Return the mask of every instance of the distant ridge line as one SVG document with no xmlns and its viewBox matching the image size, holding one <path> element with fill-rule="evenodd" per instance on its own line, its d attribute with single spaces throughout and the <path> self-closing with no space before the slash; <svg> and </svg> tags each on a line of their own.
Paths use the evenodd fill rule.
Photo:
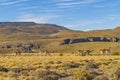
<svg viewBox="0 0 120 80">
<path fill-rule="evenodd" d="M 34 22 L 0 22 L 0 26 L 7 26 L 5 25 L 14 26 L 19 26 L 17 25 L 21 26 L 25 26 L 36 25 L 36 23 Z"/>
</svg>

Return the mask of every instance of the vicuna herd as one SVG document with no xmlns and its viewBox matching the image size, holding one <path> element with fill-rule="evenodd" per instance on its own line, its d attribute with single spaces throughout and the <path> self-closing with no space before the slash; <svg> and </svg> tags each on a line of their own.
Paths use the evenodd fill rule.
<svg viewBox="0 0 120 80">
<path fill-rule="evenodd" d="M 21 55 L 23 52 L 23 50 L 21 49 L 17 49 L 12 51 L 17 55 Z M 40 51 L 46 56 L 51 56 L 51 55 L 50 51 L 46 51 L 48 50 L 44 51 L 46 50 L 42 51 L 44 50 Z"/>
<path fill-rule="evenodd" d="M 84 50 L 78 50 L 77 53 L 78 56 L 82 56 L 91 55 L 90 53 L 95 50 L 86 50 L 82 49 Z M 111 47 L 107 48 L 104 48 L 99 50 L 100 54 L 103 55 L 111 55 Z"/>
<path fill-rule="evenodd" d="M 91 52 L 95 51 L 93 50 L 87 50 L 83 49 L 81 50 L 77 50 L 77 56 L 84 56 L 91 55 Z M 107 48 L 104 48 L 99 50 L 99 53 L 102 55 L 111 55 L 111 47 Z M 42 52 L 44 56 L 51 56 L 51 52 L 46 50 L 42 50 L 41 52 Z M 21 49 L 17 49 L 13 51 L 15 52 L 14 53 L 17 55 L 21 55 L 23 53 Z"/>
</svg>

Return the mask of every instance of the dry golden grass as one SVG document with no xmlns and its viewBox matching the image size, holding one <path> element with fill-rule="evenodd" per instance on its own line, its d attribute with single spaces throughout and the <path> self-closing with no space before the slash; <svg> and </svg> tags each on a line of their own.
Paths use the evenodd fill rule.
<svg viewBox="0 0 120 80">
<path fill-rule="evenodd" d="M 33 80 L 38 80 L 37 73 L 39 71 L 43 71 L 47 70 L 54 71 L 60 74 L 64 74 L 63 73 L 67 75 L 74 75 L 76 72 L 77 71 L 81 70 L 86 63 L 88 61 L 92 61 L 96 64 L 99 65 L 99 69 L 97 70 L 103 70 L 103 72 L 107 74 L 109 72 L 104 72 L 104 69 L 106 71 L 109 67 L 111 71 L 112 71 L 118 67 L 119 67 L 120 61 L 120 56 L 77 56 L 70 54 L 65 54 L 67 55 L 60 56 L 56 55 L 50 56 L 31 55 L 21 56 L 15 56 L 11 55 L 7 56 L 0 56 L 0 67 L 3 67 L 9 69 L 9 72 L 0 71 L 0 80 L 16 80 L 14 79 L 23 80 L 30 80 L 34 77 L 35 79 Z M 13 70 L 13 69 L 17 69 L 15 68 L 19 69 L 23 69 L 24 70 L 18 73 Z M 114 62 L 116 61 L 118 62 L 112 65 L 110 65 L 113 61 Z M 62 78 L 61 80 L 67 80 L 63 78 Z M 28 74 L 29 74 L 29 76 L 25 76 Z M 105 64 L 108 64 L 109 63 L 109 66 Z M 77 79 L 72 79 L 75 80 Z M 17 79 L 16 77 L 17 75 Z M 43 80 L 45 80 L 44 78 Z M 114 66 L 115 65 L 117 66 Z M 31 79 L 28 79 L 29 78 Z"/>
</svg>

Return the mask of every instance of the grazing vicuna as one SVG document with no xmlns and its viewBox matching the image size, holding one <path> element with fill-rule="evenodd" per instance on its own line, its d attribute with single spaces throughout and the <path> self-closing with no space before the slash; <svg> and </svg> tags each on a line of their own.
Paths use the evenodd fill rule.
<svg viewBox="0 0 120 80">
<path fill-rule="evenodd" d="M 41 50 L 42 53 L 46 56 L 51 56 L 50 51 L 45 50 Z"/>
<path fill-rule="evenodd" d="M 90 53 L 94 50 L 84 50 L 85 55 L 92 55 Z"/>
<path fill-rule="evenodd" d="M 111 47 L 110 47 L 107 49 L 103 48 L 105 49 L 100 49 L 100 53 L 103 55 L 111 55 Z"/>
<path fill-rule="evenodd" d="M 51 56 L 50 52 L 48 51 L 46 51 L 44 52 L 45 56 Z"/>
<path fill-rule="evenodd" d="M 77 56 L 83 56 L 84 54 L 84 50 L 78 50 L 77 52 Z"/>
<path fill-rule="evenodd" d="M 78 56 L 83 56 L 90 55 L 90 53 L 94 50 L 86 50 L 82 49 L 84 50 L 78 50 L 77 53 Z"/>
<path fill-rule="evenodd" d="M 13 51 L 15 52 L 16 55 L 21 55 L 22 51 L 21 49 L 17 49 Z"/>
</svg>

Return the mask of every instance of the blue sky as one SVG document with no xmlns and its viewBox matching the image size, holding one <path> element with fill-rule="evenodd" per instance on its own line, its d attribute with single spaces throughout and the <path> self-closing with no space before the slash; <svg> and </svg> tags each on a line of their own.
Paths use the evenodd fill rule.
<svg viewBox="0 0 120 80">
<path fill-rule="evenodd" d="M 0 0 L 0 22 L 13 22 L 17 21 L 21 22 L 26 21 L 26 22 L 31 21 L 38 23 L 48 23 L 62 25 L 68 28 L 76 30 L 88 30 L 105 29 L 109 29 L 114 28 L 120 25 L 120 8 L 119 3 L 120 5 L 120 0 Z"/>
</svg>

